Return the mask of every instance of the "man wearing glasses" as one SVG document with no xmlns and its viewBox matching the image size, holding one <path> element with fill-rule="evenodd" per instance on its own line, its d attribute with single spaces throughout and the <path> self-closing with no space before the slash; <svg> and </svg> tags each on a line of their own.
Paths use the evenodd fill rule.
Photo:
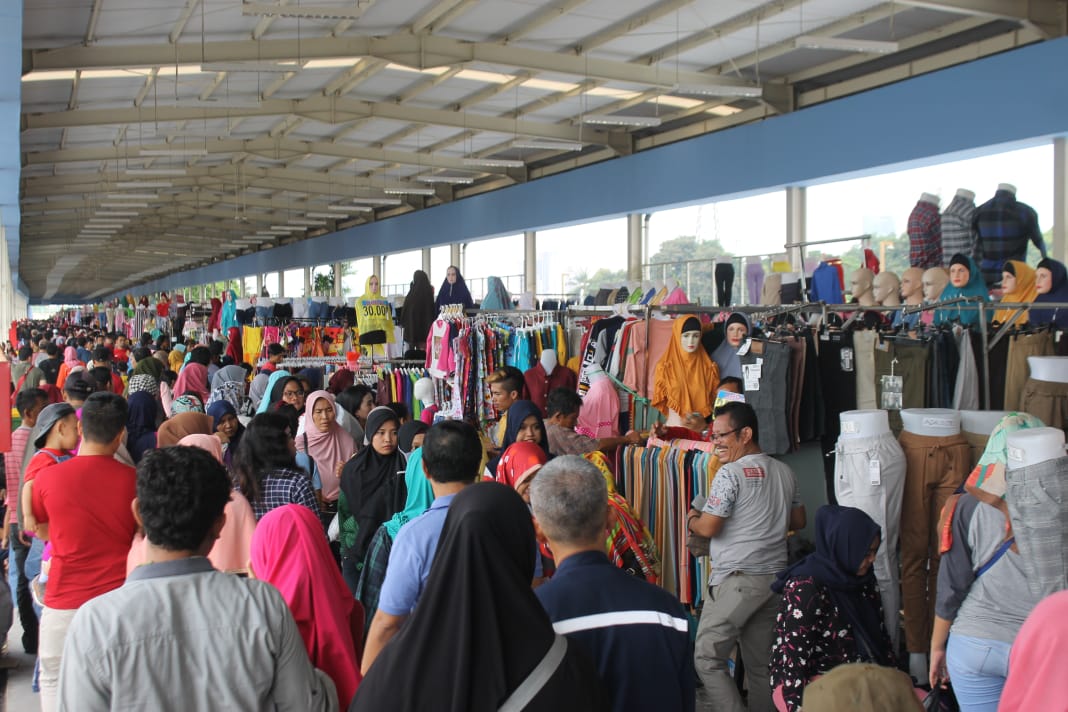
<svg viewBox="0 0 1068 712">
<path fill-rule="evenodd" d="M 700 618 L 695 647 L 695 666 L 707 693 L 706 704 L 714 699 L 718 708 L 730 712 L 742 712 L 747 708 L 728 672 L 727 661 L 736 644 L 740 647 L 748 678 L 748 709 L 753 712 L 773 712 L 768 668 L 779 599 L 769 588 L 777 573 L 787 566 L 786 532 L 803 528 L 807 522 L 793 470 L 762 452 L 758 442 L 758 421 L 751 405 L 734 401 L 717 409 L 709 435 L 722 466 L 714 479 L 703 512 L 691 509 L 687 516 L 689 531 L 710 539 L 709 552 L 712 567 L 707 598 Z"/>
</svg>

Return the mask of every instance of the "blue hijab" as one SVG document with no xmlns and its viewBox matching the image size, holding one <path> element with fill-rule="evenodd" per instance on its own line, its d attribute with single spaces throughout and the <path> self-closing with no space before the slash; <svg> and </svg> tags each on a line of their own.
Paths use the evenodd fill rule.
<svg viewBox="0 0 1068 712">
<path fill-rule="evenodd" d="M 816 551 L 780 573 L 771 587 L 774 592 L 781 593 L 789 579 L 811 577 L 820 586 L 827 589 L 838 610 L 852 625 L 858 645 L 858 652 L 867 659 L 862 644 L 862 640 L 874 654 L 882 653 L 884 636 L 882 611 L 863 596 L 863 588 L 875 585 L 874 566 L 861 577 L 856 573 L 869 552 L 872 542 L 881 535 L 880 527 L 864 512 L 855 508 L 836 505 L 824 505 L 817 511 L 815 524 L 816 538 Z"/>
<path fill-rule="evenodd" d="M 1040 268 L 1048 269 L 1052 275 L 1051 288 L 1048 293 L 1036 295 L 1035 304 L 1046 303 L 1068 303 L 1068 270 L 1064 264 L 1054 259 L 1045 258 L 1036 265 L 1036 270 Z M 1037 325 L 1051 324 L 1061 328 L 1068 327 L 1068 309 L 1046 308 L 1036 308 L 1032 307 L 1029 311 L 1029 323 Z"/>
<path fill-rule="evenodd" d="M 157 404 L 155 397 L 147 391 L 139 391 L 131 394 L 128 399 L 127 442 L 127 448 L 135 464 L 139 463 L 145 452 L 156 447 L 156 426 Z"/>
<path fill-rule="evenodd" d="M 291 375 L 288 371 L 279 369 L 275 371 L 270 375 L 264 395 L 257 408 L 256 414 L 266 413 L 272 404 L 271 399 L 275 387 L 280 380 L 287 378 Z"/>
<path fill-rule="evenodd" d="M 500 278 L 495 276 L 492 276 L 488 278 L 486 295 L 481 302 L 480 308 L 485 311 L 490 310 L 500 311 L 501 310 L 509 310 L 513 308 L 511 297 Z"/>
<path fill-rule="evenodd" d="M 989 293 L 980 269 L 972 258 L 959 254 L 954 254 L 950 264 L 964 264 L 969 272 L 969 281 L 962 287 L 956 287 L 950 282 L 944 289 L 938 300 L 943 301 L 960 297 L 981 297 L 983 301 L 989 301 Z M 958 304 L 936 310 L 933 322 L 937 325 L 957 320 L 964 326 L 979 324 L 979 313 L 975 302 L 968 305 Z M 988 322 L 992 316 L 992 310 L 988 310 L 985 315 Z"/>
</svg>

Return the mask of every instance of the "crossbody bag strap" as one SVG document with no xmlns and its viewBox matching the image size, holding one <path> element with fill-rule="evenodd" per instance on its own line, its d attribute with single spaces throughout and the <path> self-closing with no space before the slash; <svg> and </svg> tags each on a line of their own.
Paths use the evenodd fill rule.
<svg viewBox="0 0 1068 712">
<path fill-rule="evenodd" d="M 983 564 L 980 568 L 975 571 L 974 577 L 977 579 L 990 569 L 1011 547 L 1015 541 L 1015 537 L 1011 537 L 1002 543 L 987 562 Z"/>
<path fill-rule="evenodd" d="M 499 712 L 522 712 L 551 678 L 564 658 L 567 648 L 567 639 L 562 635 L 556 635 L 554 642 L 541 661 L 527 677 L 499 707 Z"/>
</svg>

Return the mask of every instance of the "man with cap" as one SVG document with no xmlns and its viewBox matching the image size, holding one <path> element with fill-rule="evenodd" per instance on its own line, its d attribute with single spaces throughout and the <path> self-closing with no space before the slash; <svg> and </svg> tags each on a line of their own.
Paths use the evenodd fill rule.
<svg viewBox="0 0 1068 712">
<path fill-rule="evenodd" d="M 36 520 L 49 526 L 48 537 L 55 546 L 39 631 L 40 688 L 42 712 L 53 712 L 57 707 L 58 682 L 64 644 L 69 626 L 79 608 L 87 601 L 121 586 L 125 579 L 127 556 L 137 527 L 131 507 L 135 494 L 136 474 L 134 469 L 115 460 L 114 455 L 121 445 L 128 415 L 128 406 L 122 396 L 99 391 L 85 400 L 78 428 L 81 444 L 75 457 L 45 469 L 36 476 L 31 493 L 31 509 Z"/>
</svg>

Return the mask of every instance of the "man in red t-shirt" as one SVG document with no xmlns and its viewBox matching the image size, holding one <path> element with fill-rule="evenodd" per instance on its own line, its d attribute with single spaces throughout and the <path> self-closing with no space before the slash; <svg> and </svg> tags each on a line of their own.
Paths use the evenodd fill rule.
<svg viewBox="0 0 1068 712">
<path fill-rule="evenodd" d="M 128 412 L 126 401 L 120 395 L 98 391 L 85 400 L 79 425 L 81 444 L 77 457 L 38 472 L 32 487 L 32 512 L 37 521 L 48 525 L 53 554 L 39 632 L 40 688 L 42 712 L 51 712 L 56 709 L 60 663 L 67 631 L 78 608 L 90 599 L 120 587 L 125 580 L 126 562 L 136 527 L 131 507 L 136 487 L 136 470 L 113 459 L 123 438 Z"/>
</svg>

